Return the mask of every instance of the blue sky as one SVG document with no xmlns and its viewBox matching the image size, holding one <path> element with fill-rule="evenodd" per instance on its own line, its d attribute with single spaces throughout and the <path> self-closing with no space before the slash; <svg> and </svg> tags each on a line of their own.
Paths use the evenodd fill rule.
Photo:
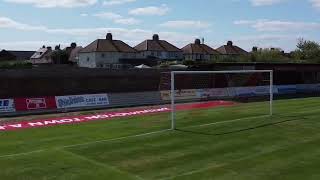
<svg viewBox="0 0 320 180">
<path fill-rule="evenodd" d="M 302 38 L 319 41 L 320 33 L 316 33 L 320 30 L 320 0 L 196 0 L 78 0 L 0 0 L 0 49 L 35 50 L 44 45 L 53 46 L 57 44 L 65 46 L 75 41 L 78 45 L 84 46 L 98 38 L 103 38 L 107 32 L 112 32 L 115 39 L 120 39 L 133 46 L 150 37 L 155 33 L 159 33 L 161 39 L 165 39 L 180 48 L 189 43 L 193 42 L 195 38 L 204 38 L 207 45 L 217 48 L 231 39 L 237 45 L 249 51 L 253 46 L 266 47 L 278 47 L 288 51 L 295 49 L 297 39 Z"/>
</svg>

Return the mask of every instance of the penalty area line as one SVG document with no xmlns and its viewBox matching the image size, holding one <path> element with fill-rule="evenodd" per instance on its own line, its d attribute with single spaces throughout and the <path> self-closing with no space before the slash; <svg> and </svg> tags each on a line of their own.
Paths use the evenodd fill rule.
<svg viewBox="0 0 320 180">
<path fill-rule="evenodd" d="M 253 119 L 268 117 L 272 117 L 269 115 L 264 115 L 260 116 L 257 116 L 244 118 L 240 118 L 236 119 L 223 121 L 211 123 L 198 125 L 190 126 L 183 127 L 185 128 L 189 128 L 202 127 L 214 125 L 221 124 L 225 124 L 235 122 L 246 120 Z"/>
<path fill-rule="evenodd" d="M 171 129 L 165 129 L 165 130 L 150 132 L 151 133 L 137 134 L 139 135 L 126 136 L 112 139 L 108 139 L 90 142 L 77 144 L 64 146 L 53 148 L 42 149 L 28 152 L 22 153 L 11 154 L 5 155 L 0 155 L 0 158 L 12 157 L 19 156 L 29 155 L 31 154 L 43 152 L 47 150 L 59 150 L 59 149 L 75 147 L 82 146 L 99 143 L 106 142 L 110 142 L 119 140 L 123 140 L 137 137 L 141 137 L 154 134 L 158 134 L 170 131 L 174 131 Z M 189 128 L 202 127 L 220 124 L 224 124 L 229 123 L 240 121 L 265 117 L 273 117 L 269 115 L 263 115 L 261 116 L 257 116 L 244 118 L 240 118 L 232 120 L 228 120 L 224 121 L 211 123 L 184 127 L 185 128 Z M 284 113 L 284 114 L 288 114 L 293 115 L 291 114 L 307 113 L 316 112 L 320 110 L 302 110 L 304 111 L 300 111 L 288 113 Z"/>
<path fill-rule="evenodd" d="M 101 143 L 106 142 L 119 141 L 132 138 L 141 137 L 150 135 L 154 134 L 158 134 L 170 131 L 172 131 L 172 129 L 164 129 L 166 130 L 157 131 L 146 133 L 134 135 L 121 137 L 117 138 L 100 140 L 98 141 L 92 141 L 90 142 L 77 144 L 64 146 L 50 148 L 37 150 L 23 153 L 9 154 L 5 155 L 1 155 L 0 158 L 6 158 L 10 157 L 23 156 L 32 154 L 39 153 L 50 150 L 62 150 L 66 148 L 70 148 L 74 147 L 85 146 L 87 145 Z"/>
<path fill-rule="evenodd" d="M 123 140 L 137 137 L 141 137 L 154 134 L 158 134 L 169 131 L 172 131 L 172 129 L 166 129 L 164 130 L 151 132 L 149 133 L 137 134 L 139 135 L 126 136 L 112 139 L 108 139 L 96 141 L 89 142 L 85 143 L 77 144 L 72 145 L 62 146 L 56 149 L 72 148 L 73 147 L 83 146 L 93 144 L 101 143 L 106 142 L 119 141 Z"/>
<path fill-rule="evenodd" d="M 10 154 L 6 155 L 1 155 L 0 158 L 5 158 L 19 156 L 23 156 L 32 154 L 37 153 L 43 152 L 48 149 L 39 149 L 41 150 L 37 150 L 23 153 Z"/>
</svg>

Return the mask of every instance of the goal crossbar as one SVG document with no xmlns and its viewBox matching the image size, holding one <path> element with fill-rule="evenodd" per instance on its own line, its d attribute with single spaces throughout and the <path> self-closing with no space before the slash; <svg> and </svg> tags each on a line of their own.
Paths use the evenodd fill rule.
<svg viewBox="0 0 320 180">
<path fill-rule="evenodd" d="M 175 111 L 176 113 L 175 106 L 175 75 L 188 74 L 242 74 L 261 73 L 269 73 L 270 78 L 270 82 L 269 87 L 270 85 L 269 94 L 270 92 L 270 97 L 269 102 L 270 100 L 270 107 L 269 105 L 270 110 L 269 115 L 272 116 L 273 114 L 273 98 L 274 100 L 273 91 L 273 70 L 232 70 L 230 71 L 171 71 L 171 128 L 172 130 L 176 130 L 176 122 Z"/>
</svg>

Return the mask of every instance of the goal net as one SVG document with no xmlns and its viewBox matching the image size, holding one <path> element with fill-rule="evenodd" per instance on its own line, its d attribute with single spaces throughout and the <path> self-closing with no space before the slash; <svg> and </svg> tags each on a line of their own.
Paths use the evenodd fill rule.
<svg viewBox="0 0 320 180">
<path fill-rule="evenodd" d="M 161 99 L 171 104 L 171 115 L 170 120 L 172 129 L 181 129 L 185 127 L 225 124 L 229 122 L 235 122 L 230 124 L 235 124 L 239 121 L 253 121 L 263 116 L 270 117 L 273 113 L 273 71 L 269 70 L 242 70 L 240 71 L 175 71 L 162 74 L 160 85 Z"/>
</svg>

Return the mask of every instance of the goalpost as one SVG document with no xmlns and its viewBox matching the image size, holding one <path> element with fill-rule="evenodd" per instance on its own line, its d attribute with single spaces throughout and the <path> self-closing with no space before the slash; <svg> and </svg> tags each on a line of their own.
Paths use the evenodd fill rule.
<svg viewBox="0 0 320 180">
<path fill-rule="evenodd" d="M 266 85 L 262 86 L 269 92 L 266 92 L 269 97 L 266 101 L 269 101 L 268 106 L 269 106 L 268 115 L 271 116 L 273 115 L 273 100 L 274 96 L 273 93 L 274 93 L 273 86 L 273 70 L 236 70 L 232 71 L 173 71 L 170 73 L 171 77 L 170 82 L 171 80 L 171 84 L 169 83 L 171 88 L 170 92 L 171 106 L 171 127 L 172 131 L 177 129 L 176 120 L 176 102 L 177 104 L 176 96 L 176 92 L 178 87 L 176 86 L 177 80 L 175 79 L 177 76 L 186 75 L 220 75 L 234 75 L 234 76 L 238 74 L 241 75 L 249 74 L 253 76 L 257 73 L 262 73 L 267 74 L 268 79 L 263 80 Z M 238 87 L 234 86 L 236 87 L 232 87 L 233 89 L 240 88 L 242 87 Z M 255 86 L 258 87 L 260 86 Z"/>
</svg>

